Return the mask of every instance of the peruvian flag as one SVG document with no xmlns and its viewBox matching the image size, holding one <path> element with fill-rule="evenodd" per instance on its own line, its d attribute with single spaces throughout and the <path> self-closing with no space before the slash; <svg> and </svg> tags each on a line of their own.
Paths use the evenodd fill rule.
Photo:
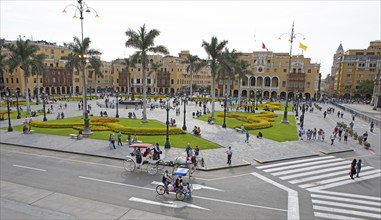
<svg viewBox="0 0 381 220">
<path fill-rule="evenodd" d="M 266 49 L 268 52 L 268 50 L 265 44 L 262 42 L 262 49 Z"/>
</svg>

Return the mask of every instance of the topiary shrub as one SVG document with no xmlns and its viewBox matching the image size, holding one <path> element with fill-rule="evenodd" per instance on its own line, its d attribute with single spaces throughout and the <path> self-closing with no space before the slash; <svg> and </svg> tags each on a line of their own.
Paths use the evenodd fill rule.
<svg viewBox="0 0 381 220">
<path fill-rule="evenodd" d="M 370 150 L 368 149 L 372 146 L 371 145 L 369 142 L 365 141 L 364 144 L 364 148 L 368 150 Z"/>
</svg>

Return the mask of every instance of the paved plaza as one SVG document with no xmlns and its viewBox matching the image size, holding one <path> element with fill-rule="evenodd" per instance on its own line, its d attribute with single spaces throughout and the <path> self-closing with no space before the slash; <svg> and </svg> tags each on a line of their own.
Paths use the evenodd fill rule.
<svg viewBox="0 0 381 220">
<path fill-rule="evenodd" d="M 186 123 L 189 133 L 195 125 L 201 127 L 202 133 L 201 138 L 214 142 L 222 146 L 223 148 L 201 151 L 204 158 L 206 167 L 201 169 L 210 170 L 263 163 L 291 159 L 307 157 L 351 151 L 367 154 L 368 151 L 356 141 L 350 138 L 347 144 L 336 140 L 332 147 L 329 143 L 329 136 L 337 122 L 344 122 L 348 125 L 352 119 L 352 115 L 346 111 L 343 118 L 338 118 L 336 114 L 340 109 L 336 107 L 335 113 L 329 114 L 324 120 L 323 115 L 324 110 L 333 105 L 325 104 L 320 104 L 323 108 L 321 112 L 315 108 L 313 112 L 305 112 L 305 119 L 304 126 L 305 130 L 316 128 L 325 130 L 326 137 L 324 142 L 316 140 L 309 141 L 305 140 L 283 142 L 281 143 L 267 139 L 264 131 L 264 139 L 258 139 L 251 134 L 250 143 L 245 143 L 245 134 L 237 132 L 233 129 L 226 128 L 216 125 L 211 125 L 206 122 L 198 120 L 192 117 L 192 113 L 198 110 L 203 110 L 199 107 L 194 102 L 190 102 L 187 106 Z M 10 144 L 68 152 L 104 157 L 123 159 L 131 151 L 126 144 L 114 150 L 110 150 L 108 146 L 108 141 L 89 139 L 76 140 L 69 137 L 41 134 L 36 133 L 31 135 L 26 135 L 20 132 L 10 132 L 2 129 L 0 132 L 1 138 L 0 142 Z M 66 117 L 80 116 L 83 112 L 78 109 L 78 102 L 68 102 L 68 108 L 63 110 L 58 109 L 61 102 L 54 103 L 54 114 L 47 115 L 48 121 L 55 120 L 57 112 L 63 111 Z M 369 141 L 372 146 L 371 151 L 377 154 L 380 154 L 380 126 L 375 126 L 375 131 L 369 135 Z M 367 114 L 371 115 L 378 120 L 381 120 L 380 111 L 372 110 L 372 107 L 368 105 L 357 105 L 353 104 L 347 106 L 363 114 Z M 148 119 L 157 120 L 165 123 L 166 119 L 166 110 L 159 108 L 151 111 L 147 108 L 147 115 Z M 107 111 L 110 118 L 115 116 L 117 110 L 111 109 L 101 108 L 95 104 L 98 102 L 103 103 L 102 99 L 88 101 L 92 106 L 92 114 L 99 115 L 100 111 Z M 369 122 L 356 117 L 354 129 L 358 134 L 362 134 L 367 130 L 369 134 Z M 173 148 L 164 150 L 165 160 L 173 160 L 178 156 L 184 154 L 184 148 Z M 127 117 L 129 112 L 135 111 L 137 118 L 141 118 L 142 110 L 127 109 L 120 105 L 119 110 L 120 117 Z M 178 126 L 182 127 L 183 123 L 183 110 L 179 116 L 176 116 L 175 110 L 170 110 L 170 118 L 174 118 Z M 232 165 L 226 164 L 226 156 L 225 151 L 228 146 L 232 147 L 233 152 Z M 24 119 L 12 120 L 12 126 L 23 124 Z M 8 126 L 8 121 L 1 121 L 0 126 L 3 128 Z M 216 111 L 222 111 L 220 103 L 216 103 Z M 42 109 L 42 105 L 37 106 L 32 106 L 32 110 Z M 163 136 L 159 143 L 165 143 L 165 136 Z M 34 119 L 42 120 L 42 114 Z M 289 117 L 294 117 L 294 113 L 289 113 Z M 207 107 L 211 109 L 210 102 Z M 283 114 L 283 112 L 275 112 L 278 114 Z M 193 148 L 195 147 L 190 143 Z"/>
</svg>

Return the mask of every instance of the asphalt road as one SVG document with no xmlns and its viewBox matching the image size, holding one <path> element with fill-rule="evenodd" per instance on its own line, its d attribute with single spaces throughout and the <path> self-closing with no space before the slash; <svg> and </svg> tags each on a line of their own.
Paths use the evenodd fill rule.
<svg viewBox="0 0 381 220">
<path fill-rule="evenodd" d="M 190 180 L 194 186 L 193 199 L 182 202 L 178 202 L 173 194 L 162 196 L 157 195 L 155 191 L 156 186 L 155 182 L 161 182 L 161 174 L 152 176 L 143 171 L 139 172 L 128 173 L 124 170 L 120 161 L 83 156 L 79 155 L 1 145 L 1 181 L 9 182 L 53 192 L 124 207 L 186 219 L 251 219 L 256 218 L 265 219 L 287 219 L 288 208 L 287 201 L 287 192 L 252 175 L 253 168 L 227 170 L 210 173 L 197 173 L 195 179 Z M 42 198 L 48 202 L 49 198 Z M 209 187 L 199 189 L 199 187 Z"/>
<path fill-rule="evenodd" d="M 132 218 L 159 218 L 158 216 L 170 216 L 183 219 L 317 219 L 348 217 L 355 218 L 377 219 L 381 217 L 381 198 L 379 162 L 374 154 L 356 156 L 356 152 L 288 161 L 209 172 L 197 172 L 190 182 L 194 185 L 193 199 L 178 202 L 173 194 L 162 196 L 156 194 L 155 189 L 161 178 L 161 174 L 152 176 L 144 171 L 129 173 L 123 169 L 121 161 L 66 153 L 20 147 L 0 145 L 0 176 L 2 192 L 2 217 L 36 218 L 36 210 L 30 207 L 44 208 L 45 216 L 64 219 L 71 218 L 92 218 L 91 212 L 96 212 L 98 220 L 105 215 L 111 219 L 127 218 L 126 215 L 131 212 L 124 209 L 133 209 L 137 214 Z M 25 198 L 17 198 L 18 201 L 24 201 L 26 205 L 12 204 L 12 197 L 2 191 L 6 183 L 18 184 L 33 189 L 44 190 L 37 199 L 36 193 L 24 193 Z M 347 175 L 348 165 L 352 159 L 361 157 L 365 163 L 360 177 L 352 182 Z M 85 210 L 91 213 L 86 216 L 75 214 Z M 152 215 L 142 214 L 137 211 L 144 211 Z M 4 208 L 4 198 L 8 202 Z M 19 213 L 17 208 L 25 210 Z M 24 209 L 27 204 L 30 209 Z M 24 188 L 21 192 L 28 191 Z M 76 207 L 80 203 L 82 207 Z"/>
</svg>

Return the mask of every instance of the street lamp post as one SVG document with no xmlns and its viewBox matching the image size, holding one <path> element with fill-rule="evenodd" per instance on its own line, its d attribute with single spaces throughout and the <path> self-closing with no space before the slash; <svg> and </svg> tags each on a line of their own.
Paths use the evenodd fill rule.
<svg viewBox="0 0 381 220">
<path fill-rule="evenodd" d="M 185 93 L 183 98 L 184 110 L 184 121 L 182 129 L 185 131 L 187 130 L 186 123 L 186 106 L 187 98 L 186 100 L 186 95 Z"/>
<path fill-rule="evenodd" d="M 86 60 L 85 53 L 85 49 L 82 45 L 82 49 L 80 57 L 82 61 L 82 82 L 83 90 L 82 88 L 83 98 L 83 107 L 84 127 L 83 134 L 84 136 L 88 136 L 92 134 L 90 127 L 88 114 L 87 105 L 87 99 L 86 95 L 87 91 L 86 83 L 85 70 Z M 77 0 L 78 4 L 79 5 L 70 4 L 65 7 L 62 13 L 66 13 L 66 8 L 71 7 L 75 7 L 75 13 L 73 17 L 74 18 L 78 18 L 76 17 L 76 13 L 78 10 L 80 14 L 81 26 L 81 36 L 82 44 L 84 39 L 83 34 L 83 21 L 84 17 L 83 16 L 83 12 L 91 12 L 92 9 L 96 14 L 96 18 L 100 17 L 99 16 L 95 9 L 94 9 L 90 7 L 81 0 Z"/>
<path fill-rule="evenodd" d="M 166 109 L 167 113 L 166 128 L 166 140 L 165 147 L 166 149 L 170 149 L 171 147 L 169 140 L 169 115 L 170 105 L 169 98 L 167 98 L 166 101 Z"/>
<path fill-rule="evenodd" d="M 44 93 L 41 94 L 42 97 L 41 97 L 43 104 L 43 110 L 44 114 L 43 121 L 47 121 L 46 114 L 46 99 L 45 101 L 46 97 Z"/>
<path fill-rule="evenodd" d="M 119 96 L 119 92 L 117 89 L 115 94 L 116 96 L 116 116 L 114 117 L 119 118 L 118 110 Z"/>
<path fill-rule="evenodd" d="M 225 128 L 226 128 L 226 106 L 227 100 L 227 96 L 225 93 L 224 106 L 224 119 L 222 127 Z"/>
<path fill-rule="evenodd" d="M 7 94 L 6 92 L 7 102 L 7 106 L 8 122 L 8 132 L 12 132 L 13 130 L 12 126 L 11 125 L 10 110 L 10 93 L 9 88 Z"/>
<path fill-rule="evenodd" d="M 89 90 L 90 96 L 90 100 L 92 100 L 91 92 L 92 90 L 91 85 Z"/>
<path fill-rule="evenodd" d="M 298 108 L 299 110 L 299 93 L 297 93 L 297 98 L 296 102 L 297 100 L 296 105 L 296 112 L 295 116 L 298 117 L 299 115 L 298 110 L 299 112 Z"/>
<path fill-rule="evenodd" d="M 292 47 L 293 41 L 297 34 L 299 34 L 300 33 L 295 34 L 294 31 L 294 23 L 293 21 L 292 27 L 291 34 L 286 33 L 281 35 L 279 38 L 280 40 L 282 36 L 286 34 L 287 35 L 289 35 L 290 47 L 289 65 L 289 71 L 287 75 L 287 81 L 290 79 L 288 79 L 290 72 L 291 74 L 291 67 L 292 51 Z M 289 123 L 287 118 L 288 100 L 288 96 L 287 92 L 288 88 L 288 84 L 286 81 L 286 99 L 284 115 L 283 120 L 282 119 L 281 123 L 287 124 Z M 302 35 L 301 33 L 300 35 Z"/>
<path fill-rule="evenodd" d="M 20 91 L 18 90 L 16 90 L 16 101 L 17 105 L 16 103 L 17 107 L 17 119 L 20 119 L 21 117 L 20 112 L 18 99 Z"/>
</svg>

